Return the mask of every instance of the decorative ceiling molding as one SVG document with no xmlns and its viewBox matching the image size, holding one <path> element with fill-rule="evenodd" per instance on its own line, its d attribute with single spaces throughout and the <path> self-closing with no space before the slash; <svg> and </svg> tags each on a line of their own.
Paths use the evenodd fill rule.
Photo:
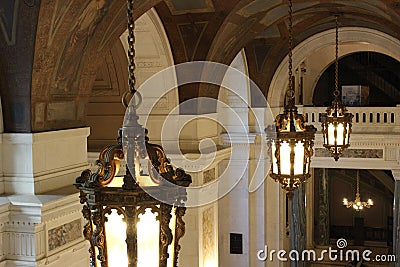
<svg viewBox="0 0 400 267">
<path fill-rule="evenodd" d="M 187 61 L 188 60 L 193 60 L 195 56 L 198 47 L 201 39 L 207 27 L 208 23 L 207 21 L 205 22 L 198 22 L 192 23 L 178 24 L 179 33 L 182 41 L 184 45 L 184 49 Z"/>
<path fill-rule="evenodd" d="M 271 44 L 255 44 L 254 47 L 254 52 L 256 63 L 257 68 L 257 72 L 262 72 L 263 68 L 264 68 L 264 64 L 269 53 L 269 51 L 273 45 Z"/>
<path fill-rule="evenodd" d="M 189 13 L 202 13 L 215 12 L 214 6 L 212 0 L 192 0 L 188 1 L 176 0 L 165 0 L 165 2 L 170 10 L 171 14 L 174 15 L 179 15 Z"/>
<path fill-rule="evenodd" d="M 16 39 L 16 28 L 18 15 L 19 1 L 19 0 L 12 1 L 8 1 L 2 0 L 0 3 L 0 27 L 3 33 L 4 37 L 4 38 L 9 46 L 11 46 L 15 45 Z"/>
<path fill-rule="evenodd" d="M 55 0 L 54 10 L 53 14 L 49 31 L 48 41 L 48 45 L 51 45 L 53 41 L 54 37 L 63 21 L 65 16 L 70 8 L 73 2 L 73 1 L 66 3 L 66 1 L 62 0 L 57 0 L 56 2 Z"/>
</svg>

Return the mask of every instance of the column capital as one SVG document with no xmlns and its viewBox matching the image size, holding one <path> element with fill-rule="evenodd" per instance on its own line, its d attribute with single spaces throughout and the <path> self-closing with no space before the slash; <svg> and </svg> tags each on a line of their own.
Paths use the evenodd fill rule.
<svg viewBox="0 0 400 267">
<path fill-rule="evenodd" d="M 400 181 L 400 169 L 392 169 L 391 171 L 393 176 L 396 181 Z"/>
</svg>

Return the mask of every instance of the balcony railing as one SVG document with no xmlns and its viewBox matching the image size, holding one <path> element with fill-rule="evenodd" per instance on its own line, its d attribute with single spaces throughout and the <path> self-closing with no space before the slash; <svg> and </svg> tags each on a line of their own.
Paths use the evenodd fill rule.
<svg viewBox="0 0 400 267">
<path fill-rule="evenodd" d="M 348 107 L 349 112 L 350 112 L 354 115 L 353 122 L 353 132 L 358 133 L 393 133 L 400 130 L 400 105 L 394 107 Z M 299 112 L 305 115 L 309 124 L 313 124 L 315 126 L 319 129 L 321 124 L 321 115 L 326 112 L 326 107 L 305 107 L 299 106 Z M 278 108 L 272 108 L 272 112 L 276 115 L 281 110 Z"/>
</svg>

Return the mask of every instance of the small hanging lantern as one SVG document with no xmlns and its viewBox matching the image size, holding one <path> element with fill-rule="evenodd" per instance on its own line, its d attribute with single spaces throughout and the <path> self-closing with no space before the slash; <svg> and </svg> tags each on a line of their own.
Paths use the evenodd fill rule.
<svg viewBox="0 0 400 267">
<path fill-rule="evenodd" d="M 275 120 L 275 127 L 270 127 L 266 129 L 267 137 L 271 146 L 272 158 L 272 167 L 270 175 L 274 180 L 279 182 L 282 188 L 290 194 L 294 190 L 295 190 L 310 177 L 310 168 L 311 158 L 313 154 L 313 148 L 316 129 L 311 125 L 306 125 L 306 119 L 303 115 L 298 113 L 297 107 L 295 105 L 295 92 L 293 86 L 292 63 L 292 30 L 293 24 L 292 5 L 292 1 L 289 0 L 289 86 L 286 94 L 287 104 L 285 100 L 285 107 L 283 113 L 278 115 Z"/>
<path fill-rule="evenodd" d="M 327 108 L 326 113 L 322 114 L 321 120 L 322 122 L 323 146 L 329 151 L 337 162 L 344 150 L 350 146 L 350 143 L 349 143 L 351 131 L 353 114 L 347 112 L 346 107 L 342 105 L 339 97 L 340 93 L 338 89 L 338 16 L 336 16 L 336 47 L 335 70 L 335 83 L 334 100 L 331 106 Z"/>
</svg>

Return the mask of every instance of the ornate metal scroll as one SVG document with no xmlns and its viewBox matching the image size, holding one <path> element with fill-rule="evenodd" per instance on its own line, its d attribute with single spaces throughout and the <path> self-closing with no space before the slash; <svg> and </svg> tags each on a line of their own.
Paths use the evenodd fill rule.
<svg viewBox="0 0 400 267">
<path fill-rule="evenodd" d="M 180 239 L 184 236 L 185 232 L 185 223 L 183 220 L 183 216 L 185 215 L 186 209 L 185 207 L 177 207 L 175 213 L 176 211 L 176 221 L 175 236 L 175 240 L 174 249 L 175 247 L 174 256 L 174 262 L 173 266 L 176 267 L 178 266 L 178 258 L 181 247 L 179 243 Z"/>
<path fill-rule="evenodd" d="M 95 228 L 92 235 L 91 242 L 94 246 L 98 248 L 98 252 L 97 259 L 100 261 L 101 267 L 106 267 L 108 266 L 107 259 L 106 238 L 104 228 L 104 224 L 105 222 L 103 214 L 103 209 L 101 205 L 97 205 L 92 213 L 92 221 L 95 227 Z"/>
</svg>

